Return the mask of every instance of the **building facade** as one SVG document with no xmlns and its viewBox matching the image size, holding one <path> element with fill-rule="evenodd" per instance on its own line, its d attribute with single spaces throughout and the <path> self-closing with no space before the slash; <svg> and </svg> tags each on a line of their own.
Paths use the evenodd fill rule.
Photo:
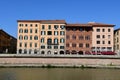
<svg viewBox="0 0 120 80">
<path fill-rule="evenodd" d="M 113 48 L 114 44 L 113 46 L 114 42 L 113 43 L 114 39 L 113 41 L 114 36 L 113 38 L 114 34 L 114 25 L 107 24 L 95 23 L 88 23 L 91 24 L 93 26 L 92 39 L 92 51 L 97 51 L 97 52 L 101 51 L 99 52 L 104 51 L 113 51 Z"/>
<path fill-rule="evenodd" d="M 18 38 L 17 53 L 20 54 L 40 54 L 49 55 L 60 54 L 64 54 L 65 52 L 65 26 L 66 22 L 63 20 L 39 20 L 35 21 L 29 20 L 18 20 Z"/>
<path fill-rule="evenodd" d="M 90 52 L 92 47 L 92 25 L 86 24 L 67 24 L 66 27 L 66 53 L 68 54 L 72 53 L 70 54 L 82 54 L 86 52 Z"/>
<path fill-rule="evenodd" d="M 119 42 L 120 38 L 120 29 L 116 29 L 115 31 L 114 29 L 114 51 L 118 53 L 120 53 L 120 40 Z"/>
<path fill-rule="evenodd" d="M 58 55 L 65 54 L 63 55 L 74 54 L 90 54 L 88 53 L 92 54 L 92 52 L 110 51 L 113 51 L 113 29 L 114 25 L 104 24 L 96 23 L 92 22 L 84 24 L 68 24 L 64 21 L 66 20 L 18 20 L 18 34 L 17 49 L 17 53 L 20 54 L 32 54 L 49 55 Z"/>
<path fill-rule="evenodd" d="M 0 53 L 16 53 L 17 39 L 5 32 L 4 30 L 0 29 Z"/>
</svg>

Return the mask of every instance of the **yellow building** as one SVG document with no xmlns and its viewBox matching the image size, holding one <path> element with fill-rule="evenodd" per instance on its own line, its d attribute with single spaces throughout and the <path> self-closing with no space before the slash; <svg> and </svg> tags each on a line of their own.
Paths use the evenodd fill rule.
<svg viewBox="0 0 120 80">
<path fill-rule="evenodd" d="M 20 20 L 16 21 L 18 22 L 18 34 L 17 49 L 17 53 L 20 54 L 44 54 L 48 55 L 49 53 L 49 55 L 58 54 L 64 54 L 65 52 L 64 47 L 65 49 L 65 26 L 66 22 L 63 20 Z"/>
</svg>

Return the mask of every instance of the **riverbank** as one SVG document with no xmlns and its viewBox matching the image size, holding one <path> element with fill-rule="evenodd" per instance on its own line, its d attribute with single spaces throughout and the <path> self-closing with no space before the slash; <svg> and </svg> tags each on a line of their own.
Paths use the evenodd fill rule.
<svg viewBox="0 0 120 80">
<path fill-rule="evenodd" d="M 33 67 L 49 68 L 63 68 L 61 67 L 66 68 L 64 67 L 69 68 L 113 68 L 120 69 L 120 59 L 103 59 L 99 58 L 101 59 L 97 58 L 0 58 L 0 65 L 1 69 L 3 66 L 4 68 L 7 67 L 15 67 L 13 68 L 18 67 L 30 67 L 28 68 Z"/>
</svg>

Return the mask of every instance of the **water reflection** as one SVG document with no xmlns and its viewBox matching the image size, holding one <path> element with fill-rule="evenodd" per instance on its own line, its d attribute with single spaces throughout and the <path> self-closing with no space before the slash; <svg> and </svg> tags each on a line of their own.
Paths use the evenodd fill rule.
<svg viewBox="0 0 120 80">
<path fill-rule="evenodd" d="M 17 80 L 16 77 L 15 73 L 11 72 L 3 72 L 1 73 L 0 74 L 0 80 Z"/>
<path fill-rule="evenodd" d="M 120 75 L 120 70 L 118 69 L 84 69 L 76 68 L 78 69 L 70 68 L 49 68 L 51 69 L 43 68 L 0 68 L 0 80 L 120 80 L 120 78 L 119 73 Z"/>
</svg>

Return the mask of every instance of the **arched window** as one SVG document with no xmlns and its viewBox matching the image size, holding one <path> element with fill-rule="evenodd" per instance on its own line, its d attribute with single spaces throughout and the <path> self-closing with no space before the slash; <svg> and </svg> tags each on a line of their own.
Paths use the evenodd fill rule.
<svg viewBox="0 0 120 80">
<path fill-rule="evenodd" d="M 34 54 L 37 54 L 37 49 L 35 49 L 34 52 Z"/>
<path fill-rule="evenodd" d="M 41 43 L 44 43 L 44 38 L 41 38 Z"/>
<path fill-rule="evenodd" d="M 52 44 L 52 39 L 48 38 L 47 41 L 48 44 Z"/>
<path fill-rule="evenodd" d="M 34 40 L 38 40 L 38 36 L 34 36 Z"/>
<path fill-rule="evenodd" d="M 32 51 L 32 50 L 30 48 L 29 53 L 30 55 Z"/>
<path fill-rule="evenodd" d="M 24 33 L 28 33 L 28 29 L 26 29 L 25 28 Z"/>
<path fill-rule="evenodd" d="M 24 40 L 28 40 L 28 36 L 26 34 L 24 37 Z"/>
<path fill-rule="evenodd" d="M 23 29 L 19 29 L 19 33 L 23 33 Z"/>
<path fill-rule="evenodd" d="M 65 41 L 64 37 L 63 39 L 62 37 L 60 40 L 60 43 L 64 43 Z"/>
<path fill-rule="evenodd" d="M 19 37 L 19 40 L 23 40 L 23 36 L 21 34 Z"/>
<path fill-rule="evenodd" d="M 51 54 L 51 51 L 48 51 L 47 54 Z"/>
<path fill-rule="evenodd" d="M 45 52 L 43 51 L 41 51 L 41 54 L 45 54 Z"/>
<path fill-rule="evenodd" d="M 24 50 L 24 54 L 27 54 L 27 50 L 25 48 Z"/>
<path fill-rule="evenodd" d="M 22 49 L 19 49 L 19 53 L 21 54 L 22 53 Z"/>
<path fill-rule="evenodd" d="M 64 51 L 60 51 L 60 54 L 64 54 Z"/>
<path fill-rule="evenodd" d="M 58 39 L 56 37 L 54 40 L 55 45 L 56 44 L 58 44 Z"/>
</svg>

